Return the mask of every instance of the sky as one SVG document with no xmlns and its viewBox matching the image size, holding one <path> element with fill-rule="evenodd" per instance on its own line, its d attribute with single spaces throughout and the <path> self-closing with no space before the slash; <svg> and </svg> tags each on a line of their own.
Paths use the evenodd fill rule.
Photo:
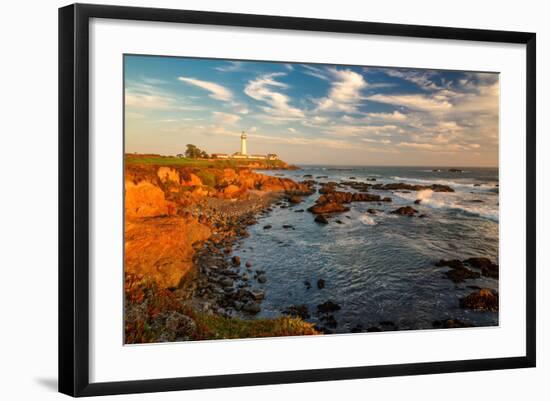
<svg viewBox="0 0 550 401">
<path fill-rule="evenodd" d="M 125 152 L 169 154 L 184 153 L 186 144 L 193 144 L 209 153 L 233 153 L 239 151 L 241 131 L 248 134 L 248 152 L 254 154 L 276 153 L 283 161 L 298 164 L 355 165 L 481 166 L 498 167 L 499 109 L 499 76 L 495 73 L 464 72 L 439 70 L 245 61 L 126 55 L 124 64 L 125 106 Z"/>
</svg>

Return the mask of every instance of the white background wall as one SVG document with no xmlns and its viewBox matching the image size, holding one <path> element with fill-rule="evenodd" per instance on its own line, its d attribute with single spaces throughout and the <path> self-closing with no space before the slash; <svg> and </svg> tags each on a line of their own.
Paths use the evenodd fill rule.
<svg viewBox="0 0 550 401">
<path fill-rule="evenodd" d="M 0 388 L 0 397 L 7 400 L 25 399 L 36 400 L 59 399 L 65 397 L 56 393 L 57 357 L 57 8 L 68 3 L 55 0 L 31 1 L 3 3 L 0 31 L 2 56 L 0 64 L 0 139 L 1 143 L 0 166 L 1 187 L 0 200 Z M 538 164 L 538 365 L 535 369 L 391 378 L 187 392 L 125 396 L 125 399 L 171 400 L 185 398 L 190 400 L 247 399 L 277 400 L 301 397 L 318 400 L 359 399 L 462 400 L 466 398 L 503 400 L 529 398 L 535 400 L 549 399 L 550 395 L 550 371 L 547 327 L 550 298 L 544 291 L 549 283 L 545 266 L 549 257 L 550 215 L 543 207 L 550 201 L 550 192 L 544 181 L 550 171 L 550 160 L 542 160 L 550 149 L 547 135 L 550 81 L 547 75 L 550 50 L 550 34 L 549 13 L 544 1 L 478 1 L 464 0 L 444 3 L 440 0 L 401 0 L 370 2 L 343 0 L 335 2 L 280 0 L 267 2 L 238 0 L 200 0 L 122 1 L 108 0 L 112 4 L 146 6 L 325 18 L 527 31 L 537 32 L 538 56 Z"/>
</svg>

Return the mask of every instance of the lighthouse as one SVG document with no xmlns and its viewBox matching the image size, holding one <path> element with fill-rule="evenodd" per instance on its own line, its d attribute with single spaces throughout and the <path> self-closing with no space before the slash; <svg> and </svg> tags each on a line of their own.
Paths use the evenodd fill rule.
<svg viewBox="0 0 550 401">
<path fill-rule="evenodd" d="M 241 139 L 240 154 L 243 155 L 247 155 L 247 143 L 246 145 L 247 136 L 244 131 L 243 131 L 241 135 Z"/>
</svg>

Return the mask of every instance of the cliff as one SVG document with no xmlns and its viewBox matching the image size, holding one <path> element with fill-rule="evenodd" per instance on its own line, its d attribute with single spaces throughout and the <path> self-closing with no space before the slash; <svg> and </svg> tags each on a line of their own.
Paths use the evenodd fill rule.
<svg viewBox="0 0 550 401">
<path fill-rule="evenodd" d="M 218 199 L 223 208 L 223 201 L 243 200 L 275 193 L 303 194 L 310 190 L 307 185 L 287 179 L 259 174 L 247 168 L 199 168 L 193 167 L 126 164 L 125 172 L 125 271 L 156 283 L 163 288 L 179 287 L 182 279 L 191 269 L 195 245 L 209 238 L 212 232 L 212 221 L 203 215 L 199 216 L 191 212 L 194 208 L 212 199 Z"/>
</svg>

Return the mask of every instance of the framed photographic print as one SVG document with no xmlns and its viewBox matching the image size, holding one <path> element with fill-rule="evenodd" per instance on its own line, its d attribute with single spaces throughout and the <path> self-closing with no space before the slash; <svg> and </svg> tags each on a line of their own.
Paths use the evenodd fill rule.
<svg viewBox="0 0 550 401">
<path fill-rule="evenodd" d="M 530 367 L 535 366 L 535 33 L 526 33 L 223 13 L 77 4 L 59 9 L 59 391 L 74 396 L 83 396 Z"/>
</svg>

